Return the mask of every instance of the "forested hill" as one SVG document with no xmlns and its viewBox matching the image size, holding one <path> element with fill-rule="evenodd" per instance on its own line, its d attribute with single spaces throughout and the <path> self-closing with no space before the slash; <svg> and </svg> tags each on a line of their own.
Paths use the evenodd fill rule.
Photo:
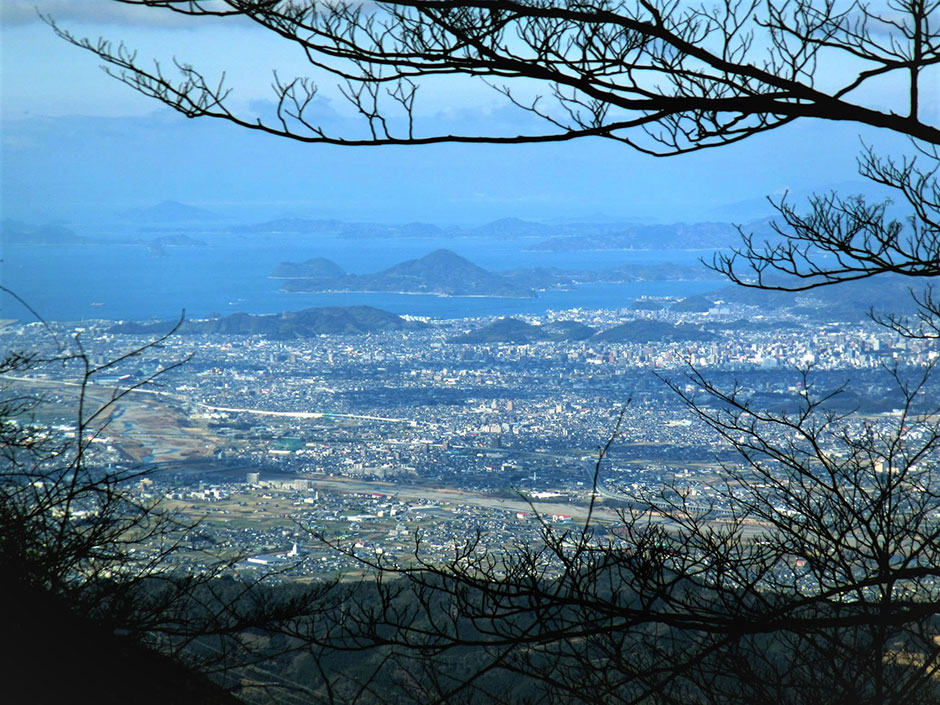
<svg viewBox="0 0 940 705">
<path fill-rule="evenodd" d="M 244 313 L 237 313 L 224 317 L 187 321 L 180 326 L 178 334 L 264 335 L 273 339 L 288 339 L 328 334 L 360 334 L 385 331 L 396 331 L 423 328 L 426 324 L 405 319 L 387 311 L 367 306 L 310 308 L 299 311 L 268 315 L 255 315 Z M 144 323 L 122 322 L 108 329 L 110 333 L 159 335 L 169 332 L 174 324 L 167 321 Z"/>
</svg>

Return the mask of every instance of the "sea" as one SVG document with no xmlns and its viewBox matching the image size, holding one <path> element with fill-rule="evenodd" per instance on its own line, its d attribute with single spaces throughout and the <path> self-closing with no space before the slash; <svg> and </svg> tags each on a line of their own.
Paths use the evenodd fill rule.
<svg viewBox="0 0 940 705">
<path fill-rule="evenodd" d="M 440 319 L 543 313 L 571 309 L 612 309 L 628 307 L 639 297 L 682 297 L 713 290 L 723 285 L 723 281 L 667 281 L 579 285 L 575 290 L 539 292 L 537 298 L 523 299 L 375 293 L 286 293 L 279 290 L 284 281 L 269 277 L 280 262 L 299 262 L 315 257 L 328 257 L 350 273 L 375 272 L 405 260 L 417 258 L 444 247 L 491 271 L 528 267 L 596 270 L 631 264 L 673 263 L 686 266 L 711 257 L 711 252 L 678 250 L 542 252 L 529 249 L 539 240 L 522 238 L 400 238 L 360 239 L 284 234 L 259 235 L 193 234 L 205 246 L 152 248 L 118 241 L 66 246 L 7 244 L 1 248 L 0 281 L 46 320 L 79 321 L 90 319 L 131 320 L 176 319 L 184 310 L 187 319 L 238 312 L 269 314 L 313 307 L 367 305 L 402 314 Z M 0 318 L 29 321 L 34 314 L 6 293 L 0 300 Z"/>
</svg>

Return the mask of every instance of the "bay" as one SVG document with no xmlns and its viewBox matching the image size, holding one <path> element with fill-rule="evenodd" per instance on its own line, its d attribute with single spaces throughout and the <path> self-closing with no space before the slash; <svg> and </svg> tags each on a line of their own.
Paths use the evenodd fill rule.
<svg viewBox="0 0 940 705">
<path fill-rule="evenodd" d="M 156 252 L 146 246 L 114 243 L 64 246 L 8 245 L 3 248 L 0 279 L 48 320 L 75 321 L 92 318 L 139 320 L 176 318 L 185 309 L 188 317 L 202 317 L 215 313 L 226 315 L 239 311 L 257 314 L 297 310 L 313 306 L 370 305 L 400 314 L 441 318 L 458 318 L 493 315 L 540 314 L 549 310 L 613 308 L 627 307 L 640 296 L 685 296 L 718 288 L 722 281 L 671 281 L 582 285 L 571 291 L 541 291 L 535 299 L 474 298 L 374 293 L 301 294 L 280 292 L 282 281 L 268 277 L 277 263 L 326 256 L 351 273 L 373 272 L 446 246 L 484 268 L 496 271 L 524 267 L 557 267 L 563 269 L 604 269 L 622 265 L 667 262 L 688 266 L 711 253 L 686 251 L 634 251 L 534 252 L 527 249 L 535 240 L 486 238 L 394 239 L 348 239 L 281 235 L 243 236 L 194 233 L 206 246 L 163 248 Z M 0 317 L 27 321 L 31 314 L 7 295 L 0 304 Z"/>
</svg>

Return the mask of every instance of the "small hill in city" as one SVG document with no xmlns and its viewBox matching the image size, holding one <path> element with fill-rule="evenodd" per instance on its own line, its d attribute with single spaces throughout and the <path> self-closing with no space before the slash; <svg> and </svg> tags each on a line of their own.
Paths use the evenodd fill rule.
<svg viewBox="0 0 940 705">
<path fill-rule="evenodd" d="M 540 326 L 530 324 L 516 318 L 506 317 L 468 333 L 450 338 L 447 342 L 463 344 L 498 343 L 510 343 L 523 344 L 550 339 L 549 333 Z"/>
<path fill-rule="evenodd" d="M 585 340 L 595 335 L 597 330 L 580 322 L 574 321 L 556 321 L 542 326 L 553 338 L 566 340 L 577 341 Z"/>
<path fill-rule="evenodd" d="M 254 315 L 240 312 L 224 317 L 205 320 L 187 321 L 180 326 L 178 334 L 262 335 L 274 339 L 290 339 L 321 335 L 352 334 L 408 330 L 423 328 L 427 324 L 407 320 L 395 314 L 369 306 L 321 307 L 269 315 Z M 123 322 L 108 329 L 110 333 L 155 335 L 166 334 L 172 327 L 173 323 L 163 321 L 147 323 Z"/>
</svg>

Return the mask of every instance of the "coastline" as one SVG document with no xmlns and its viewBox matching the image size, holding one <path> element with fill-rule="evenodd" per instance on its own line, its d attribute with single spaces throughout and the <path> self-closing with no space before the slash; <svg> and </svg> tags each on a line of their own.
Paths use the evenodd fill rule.
<svg viewBox="0 0 940 705">
<path fill-rule="evenodd" d="M 432 292 L 380 290 L 322 289 L 315 289 L 299 291 L 291 291 L 280 288 L 280 292 L 288 294 L 356 294 L 379 295 L 383 294 L 417 296 L 432 296 L 440 298 L 466 298 L 527 300 L 539 298 L 535 295 L 529 296 L 515 296 L 492 294 L 450 294 L 442 292 Z"/>
</svg>

